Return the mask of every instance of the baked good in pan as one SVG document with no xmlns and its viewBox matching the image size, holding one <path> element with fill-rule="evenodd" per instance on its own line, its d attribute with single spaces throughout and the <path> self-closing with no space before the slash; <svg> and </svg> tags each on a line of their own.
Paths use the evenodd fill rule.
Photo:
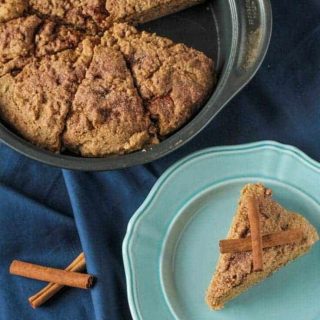
<svg viewBox="0 0 320 320">
<path fill-rule="evenodd" d="M 6 0 L 0 3 L 0 75 L 0 116 L 9 126 L 26 139 L 43 148 L 56 152 L 61 152 L 67 149 L 83 156 L 102 157 L 107 155 L 128 153 L 158 142 L 177 130 L 188 121 L 207 99 L 215 84 L 214 65 L 213 61 L 201 52 L 152 33 L 142 32 L 125 23 L 114 23 L 118 21 L 143 22 L 193 5 L 202 1 L 143 1 L 106 1 L 96 0 L 74 1 Z"/>
</svg>

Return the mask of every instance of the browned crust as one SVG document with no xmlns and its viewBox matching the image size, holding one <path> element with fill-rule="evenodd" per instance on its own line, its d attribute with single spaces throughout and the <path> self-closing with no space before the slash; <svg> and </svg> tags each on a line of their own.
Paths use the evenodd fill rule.
<svg viewBox="0 0 320 320">
<path fill-rule="evenodd" d="M 0 23 L 6 22 L 19 17 L 23 16 L 28 10 L 28 0 L 0 0 Z"/>
<path fill-rule="evenodd" d="M 15 69 L 19 69 L 28 63 L 33 55 L 35 47 L 35 36 L 37 32 L 37 29 L 41 23 L 41 19 L 34 15 L 26 17 L 18 18 L 5 23 L 0 24 L 0 76 L 10 72 Z"/>
<path fill-rule="evenodd" d="M 50 55 L 69 49 L 76 48 L 80 42 L 84 39 L 85 35 L 78 31 L 63 25 L 59 25 L 51 21 L 47 20 L 42 21 L 40 18 L 35 15 L 17 18 L 9 21 L 0 25 L 0 77 L 8 73 L 13 72 L 17 73 L 26 65 L 32 62 L 34 57 L 41 57 Z"/>
<path fill-rule="evenodd" d="M 112 20 L 113 23 L 118 22 L 126 22 L 136 24 L 144 23 L 182 10 L 187 8 L 204 2 L 204 0 L 152 0 L 154 1 L 146 0 L 106 0 L 106 8 L 110 15 L 109 20 Z"/>
<path fill-rule="evenodd" d="M 38 15 L 55 20 L 55 21 L 65 23 L 95 33 L 100 30 L 104 30 L 110 26 L 107 18 L 109 15 L 105 7 L 105 0 L 51 0 L 47 1 L 39 0 L 29 0 L 29 4 L 31 11 L 36 12 Z"/>
<path fill-rule="evenodd" d="M 157 126 L 161 136 L 165 136 L 172 133 L 186 123 L 205 101 L 211 92 L 215 82 L 213 61 L 202 53 L 194 49 L 188 47 L 182 44 L 175 44 L 171 40 L 145 32 L 138 32 L 135 28 L 125 24 L 115 24 L 110 30 L 106 32 L 102 40 L 109 45 L 121 50 L 126 59 L 131 70 L 137 87 L 144 102 L 146 107 L 150 113 L 151 117 Z"/>
<path fill-rule="evenodd" d="M 55 152 L 59 152 L 61 143 L 60 137 L 65 125 L 65 121 L 74 95 L 79 84 L 83 79 L 87 67 L 91 61 L 93 45 L 89 40 L 84 40 L 77 50 L 67 50 L 61 53 L 54 55 L 45 57 L 40 60 L 34 60 L 29 64 L 16 76 L 8 74 L 0 79 L 0 113 L 1 117 L 22 135 L 26 139 L 39 146 Z"/>
</svg>

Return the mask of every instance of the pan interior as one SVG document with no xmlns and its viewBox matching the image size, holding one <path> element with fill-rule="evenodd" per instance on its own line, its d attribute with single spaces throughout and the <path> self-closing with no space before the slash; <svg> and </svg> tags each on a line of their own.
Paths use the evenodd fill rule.
<svg viewBox="0 0 320 320">
<path fill-rule="evenodd" d="M 202 4 L 152 22 L 147 23 L 138 27 L 138 29 L 157 33 L 158 35 L 168 37 L 176 42 L 180 42 L 203 52 L 214 60 L 219 86 L 219 79 L 223 76 L 226 63 L 229 58 L 231 48 L 231 44 L 234 36 L 232 29 L 233 22 L 231 5 L 232 1 L 218 0 L 213 1 L 209 0 Z M 173 135 L 159 144 L 140 151 L 125 155 L 117 156 L 109 156 L 105 158 L 85 158 L 76 156 L 72 154 L 55 154 L 39 148 L 26 141 L 18 136 L 11 130 L 0 123 L 0 139 L 18 151 L 32 158 L 54 166 L 62 167 L 70 169 L 83 170 L 104 170 L 117 169 L 144 163 L 152 161 L 163 156 L 181 145 L 199 131 L 188 132 L 183 136 L 187 135 L 191 137 L 181 138 L 180 134 L 183 130 L 183 128 Z M 188 126 L 192 125 L 193 122 L 197 116 L 189 122 Z"/>
</svg>

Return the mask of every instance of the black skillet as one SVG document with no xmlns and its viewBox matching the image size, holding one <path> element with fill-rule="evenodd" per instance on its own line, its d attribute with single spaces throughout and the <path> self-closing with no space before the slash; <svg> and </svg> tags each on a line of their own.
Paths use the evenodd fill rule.
<svg viewBox="0 0 320 320">
<path fill-rule="evenodd" d="M 21 138 L 0 122 L 0 140 L 17 151 L 31 158 L 50 165 L 70 169 L 91 171 L 108 170 L 123 168 L 150 162 L 162 157 L 183 145 L 201 131 L 218 113 L 234 95 L 238 93 L 251 79 L 257 71 L 263 60 L 269 44 L 272 26 L 272 14 L 269 0 L 212 0 L 203 4 L 144 25 L 138 28 L 155 32 L 160 35 L 167 36 L 175 41 L 184 43 L 204 52 L 215 60 L 218 81 L 215 90 L 209 100 L 197 115 L 186 125 L 170 137 L 159 144 L 131 154 L 110 156 L 105 158 L 86 158 L 65 154 L 55 154 L 39 148 Z"/>
</svg>

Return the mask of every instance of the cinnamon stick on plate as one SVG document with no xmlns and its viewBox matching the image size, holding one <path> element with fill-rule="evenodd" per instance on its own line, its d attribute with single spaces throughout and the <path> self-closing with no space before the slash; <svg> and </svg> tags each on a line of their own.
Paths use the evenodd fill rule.
<svg viewBox="0 0 320 320">
<path fill-rule="evenodd" d="M 262 239 L 260 221 L 260 217 L 258 205 L 256 198 L 252 196 L 246 196 L 246 202 L 248 211 L 248 215 L 250 226 L 251 238 L 252 246 L 253 268 L 254 271 L 261 271 L 263 268 L 263 256 Z"/>
<path fill-rule="evenodd" d="M 264 235 L 262 237 L 262 248 L 268 248 L 276 246 L 289 244 L 292 243 L 296 243 L 302 240 L 304 236 L 303 231 L 299 229 L 294 229 L 290 230 L 282 231 Z M 245 237 L 247 238 L 221 240 L 219 243 L 221 253 L 234 253 L 250 251 L 252 250 L 252 241 L 251 237 Z"/>
<path fill-rule="evenodd" d="M 39 307 L 47 301 L 64 287 L 65 286 L 55 283 L 51 282 L 41 290 L 29 298 L 29 302 L 33 308 L 35 308 Z M 80 272 L 84 270 L 86 265 L 85 256 L 84 258 L 84 253 L 82 253 L 64 270 L 69 271 L 76 272 Z"/>
<path fill-rule="evenodd" d="M 57 269 L 38 265 L 16 260 L 14 260 L 10 266 L 10 273 L 16 275 L 39 280 L 47 282 L 51 282 L 67 286 L 80 288 L 87 289 L 91 287 L 93 283 L 93 276 L 86 274 Z"/>
</svg>

